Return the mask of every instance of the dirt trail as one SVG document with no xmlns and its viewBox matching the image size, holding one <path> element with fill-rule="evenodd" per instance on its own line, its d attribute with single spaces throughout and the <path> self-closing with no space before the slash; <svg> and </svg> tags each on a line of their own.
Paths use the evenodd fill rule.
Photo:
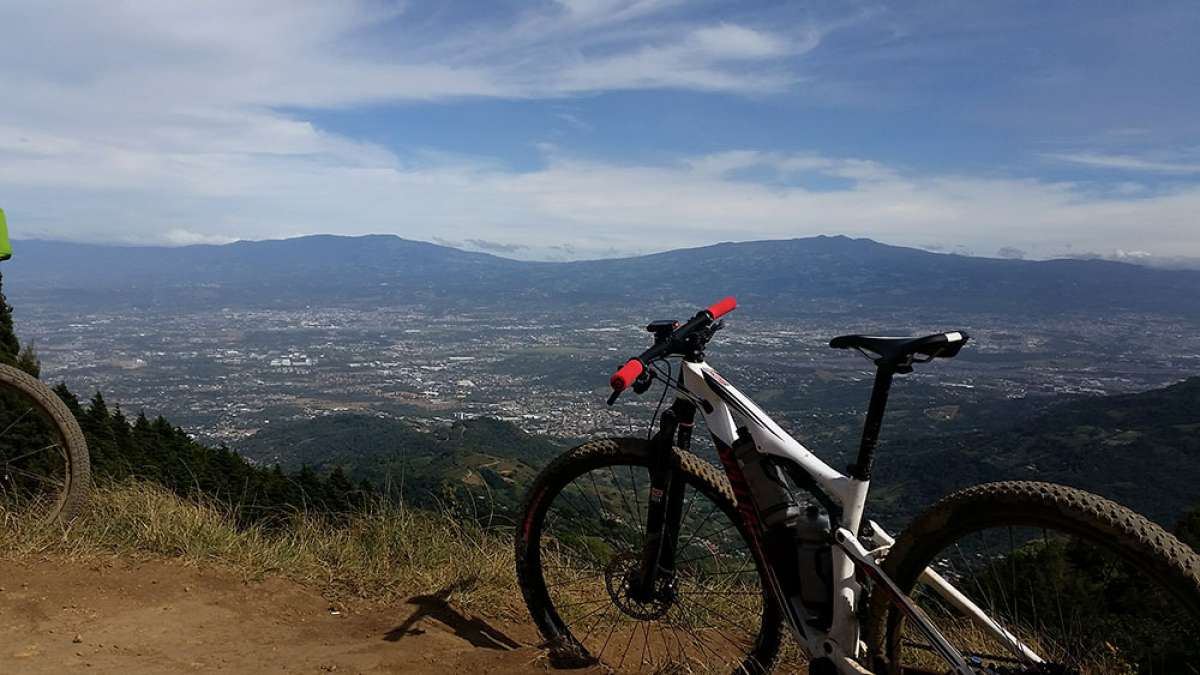
<svg viewBox="0 0 1200 675">
<path fill-rule="evenodd" d="M 169 562 L 138 562 L 106 561 L 102 564 L 33 559 L 16 561 L 0 560 L 0 673 L 45 673 L 79 672 L 137 674 L 217 672 L 240 673 L 545 673 L 549 667 L 536 645 L 536 632 L 528 626 L 489 622 L 454 611 L 437 596 L 414 597 L 385 609 L 359 610 L 332 607 L 319 593 L 284 579 L 245 582 L 240 576 L 220 569 L 199 569 Z"/>
</svg>

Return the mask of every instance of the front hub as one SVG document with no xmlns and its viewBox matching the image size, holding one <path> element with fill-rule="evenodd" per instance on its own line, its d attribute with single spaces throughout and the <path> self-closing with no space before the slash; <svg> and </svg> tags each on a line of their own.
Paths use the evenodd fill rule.
<svg viewBox="0 0 1200 675">
<path fill-rule="evenodd" d="M 676 598 L 673 579 L 665 576 L 659 580 L 650 597 L 644 600 L 636 599 L 633 593 L 640 570 L 640 557 L 634 552 L 624 552 L 614 556 L 605 568 L 605 578 L 606 588 L 613 603 L 625 614 L 636 619 L 646 621 L 656 620 L 666 615 Z"/>
</svg>

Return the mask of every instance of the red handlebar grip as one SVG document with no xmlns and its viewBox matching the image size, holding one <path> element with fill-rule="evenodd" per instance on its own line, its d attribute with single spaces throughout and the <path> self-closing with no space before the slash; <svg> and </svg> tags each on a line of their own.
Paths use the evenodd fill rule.
<svg viewBox="0 0 1200 675">
<path fill-rule="evenodd" d="M 737 305 L 736 298 L 729 296 L 708 307 L 707 310 L 712 316 L 714 320 L 735 309 Z"/>
<path fill-rule="evenodd" d="M 643 364 L 637 359 L 630 359 L 627 363 L 618 370 L 612 377 L 610 383 L 612 389 L 619 392 L 624 390 L 629 387 L 644 370 Z"/>
</svg>

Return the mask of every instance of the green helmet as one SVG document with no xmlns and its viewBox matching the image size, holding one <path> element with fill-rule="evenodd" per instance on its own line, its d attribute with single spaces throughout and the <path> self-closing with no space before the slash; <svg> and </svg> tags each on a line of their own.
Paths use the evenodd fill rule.
<svg viewBox="0 0 1200 675">
<path fill-rule="evenodd" d="M 7 260 L 12 257 L 12 247 L 9 238 L 7 224 L 3 209 L 0 209 L 0 260 Z"/>
</svg>

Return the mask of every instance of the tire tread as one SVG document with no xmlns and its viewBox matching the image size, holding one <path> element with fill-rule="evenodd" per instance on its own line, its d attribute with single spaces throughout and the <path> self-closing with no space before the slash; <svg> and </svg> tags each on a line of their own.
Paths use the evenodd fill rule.
<svg viewBox="0 0 1200 675">
<path fill-rule="evenodd" d="M 916 518 L 897 538 L 883 563 L 884 571 L 906 591 L 911 590 L 924 564 L 941 550 L 944 543 L 963 533 L 998 525 L 1021 524 L 1049 526 L 1084 537 L 1118 554 L 1141 571 L 1159 581 L 1200 621 L 1200 556 L 1187 545 L 1149 519 L 1111 500 L 1077 488 L 1039 481 L 1003 481 L 967 487 L 944 497 Z M 866 631 L 869 652 L 877 656 L 885 655 L 891 603 L 883 590 L 872 593 Z"/>
<path fill-rule="evenodd" d="M 91 470 L 86 439 L 74 415 L 54 391 L 38 379 L 21 370 L 4 364 L 0 364 L 0 388 L 6 388 L 34 403 L 57 428 L 64 444 L 69 464 L 67 468 L 67 486 L 55 512 L 50 514 L 50 518 L 64 524 L 68 523 L 79 514 L 86 502 L 91 484 Z"/>
</svg>

